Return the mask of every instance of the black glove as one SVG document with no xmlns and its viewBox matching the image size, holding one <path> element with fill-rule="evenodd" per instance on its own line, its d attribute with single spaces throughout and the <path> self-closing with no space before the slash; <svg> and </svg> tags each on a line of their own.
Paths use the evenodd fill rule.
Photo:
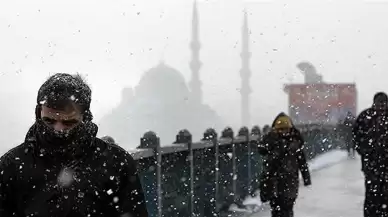
<svg viewBox="0 0 388 217">
<path fill-rule="evenodd" d="M 305 180 L 304 181 L 304 186 L 309 186 L 313 183 L 311 183 L 311 179 L 307 179 Z"/>
</svg>

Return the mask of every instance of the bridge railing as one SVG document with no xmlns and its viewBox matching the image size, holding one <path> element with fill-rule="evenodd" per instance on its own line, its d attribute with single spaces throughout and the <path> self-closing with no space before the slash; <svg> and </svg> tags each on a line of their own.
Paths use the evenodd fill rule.
<svg viewBox="0 0 388 217">
<path fill-rule="evenodd" d="M 183 130 L 178 133 L 175 144 L 161 147 L 159 138 L 152 132 L 145 133 L 141 140 L 139 148 L 131 152 L 137 162 L 150 216 L 155 217 L 168 216 L 181 217 L 196 216 L 200 217 L 217 216 L 221 213 L 227 212 L 229 206 L 234 203 L 239 205 L 249 195 L 253 195 L 258 188 L 262 164 L 262 159 L 258 152 L 256 143 L 251 141 L 258 141 L 262 138 L 260 127 L 255 127 L 250 130 L 243 126 L 235 136 L 232 128 L 226 128 L 219 136 L 214 129 L 207 129 L 201 141 L 192 143 L 192 136 L 187 130 Z M 305 152 L 309 160 L 332 149 L 343 148 L 341 138 L 335 126 L 313 125 L 298 126 L 305 140 Z"/>
</svg>

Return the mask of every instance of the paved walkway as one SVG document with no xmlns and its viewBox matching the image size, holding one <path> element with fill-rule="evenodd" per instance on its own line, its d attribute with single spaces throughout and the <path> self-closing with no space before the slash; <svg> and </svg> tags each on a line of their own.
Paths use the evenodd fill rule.
<svg viewBox="0 0 388 217">
<path fill-rule="evenodd" d="M 303 187 L 300 188 L 300 194 L 294 209 L 296 217 L 363 217 L 364 185 L 363 176 L 360 170 L 360 158 L 356 159 L 349 159 L 330 167 L 317 171 L 312 174 L 312 181 L 313 185 L 309 188 Z M 258 213 L 247 215 L 253 217 L 270 217 L 269 210 L 265 210 Z"/>
</svg>

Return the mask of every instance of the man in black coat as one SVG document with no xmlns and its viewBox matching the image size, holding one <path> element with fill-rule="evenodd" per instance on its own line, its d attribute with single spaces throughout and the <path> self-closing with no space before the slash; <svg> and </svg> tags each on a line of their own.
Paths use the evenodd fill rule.
<svg viewBox="0 0 388 217">
<path fill-rule="evenodd" d="M 107 143 L 97 138 L 97 127 L 92 121 L 92 116 L 90 111 L 91 91 L 89 87 L 79 75 L 55 74 L 48 79 L 41 87 L 38 93 L 36 111 L 36 121 L 27 134 L 24 142 L 1 157 L 0 162 L 0 217 L 79 217 L 94 216 L 129 217 L 148 217 L 143 191 L 138 176 L 134 159 L 124 150 L 116 145 Z"/>
<path fill-rule="evenodd" d="M 299 171 L 301 171 L 303 179 L 304 185 L 307 186 L 311 185 L 311 180 L 305 155 L 303 149 L 304 141 L 299 131 L 293 125 L 290 118 L 282 112 L 276 118 L 272 125 L 272 129 L 268 134 L 264 136 L 262 143 L 259 146 L 259 151 L 264 157 L 264 166 L 261 178 L 260 189 L 260 195 L 263 202 L 269 201 L 270 203 L 272 217 L 293 217 L 293 207 L 298 195 L 299 183 Z"/>
<path fill-rule="evenodd" d="M 353 129 L 354 121 L 355 123 L 355 118 L 351 112 L 348 112 L 343 122 L 340 127 L 342 128 L 342 132 L 344 140 L 348 154 L 348 156 L 354 158 L 355 156 L 355 150 L 353 138 L 353 132 L 352 134 Z"/>
<path fill-rule="evenodd" d="M 388 97 L 384 92 L 380 92 L 375 94 L 372 107 L 365 110 L 357 117 L 353 130 L 353 137 L 357 151 L 361 157 L 362 170 L 365 177 L 365 189 L 364 214 L 365 217 L 383 216 L 388 216 L 388 209 L 387 211 L 388 199 L 388 105 Z"/>
</svg>

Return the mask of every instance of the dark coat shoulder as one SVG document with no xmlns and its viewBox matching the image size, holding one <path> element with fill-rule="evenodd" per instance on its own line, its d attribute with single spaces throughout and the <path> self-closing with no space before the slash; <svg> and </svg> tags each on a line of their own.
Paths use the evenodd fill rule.
<svg viewBox="0 0 388 217">
<path fill-rule="evenodd" d="M 13 216 L 29 216 L 38 214 L 43 217 L 48 216 L 68 217 L 73 216 L 86 216 L 90 213 L 94 213 L 98 216 L 120 216 L 126 214 L 131 216 L 142 217 L 148 216 L 143 191 L 136 170 L 136 163 L 130 154 L 117 145 L 108 144 L 97 138 L 93 138 L 90 147 L 84 150 L 81 157 L 68 163 L 61 162 L 62 159 L 43 154 L 34 147 L 34 142 L 26 142 L 11 150 L 1 157 L 0 164 L 0 206 L 0 216 L 4 217 Z"/>
</svg>

